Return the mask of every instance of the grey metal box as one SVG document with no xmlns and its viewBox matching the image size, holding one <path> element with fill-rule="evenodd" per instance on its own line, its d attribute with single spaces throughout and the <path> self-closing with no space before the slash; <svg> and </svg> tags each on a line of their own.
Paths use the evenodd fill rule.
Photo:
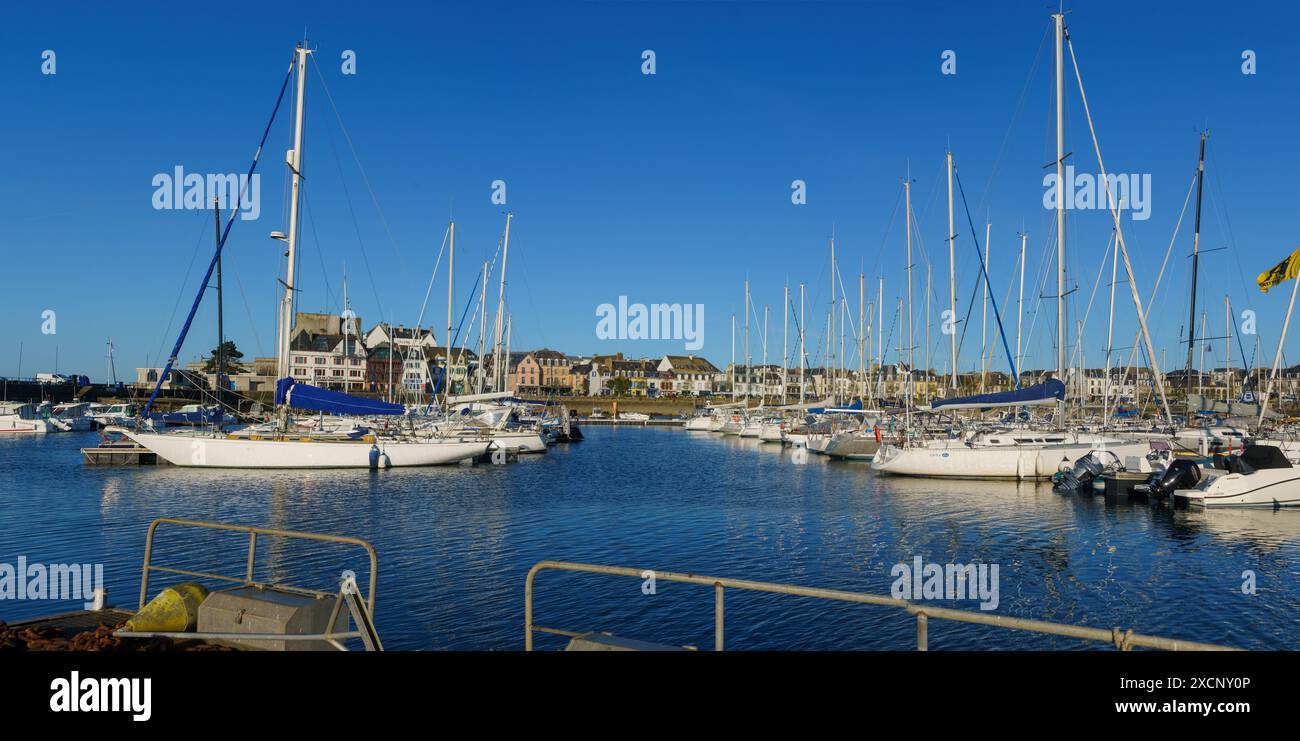
<svg viewBox="0 0 1300 741">
<path fill-rule="evenodd" d="M 211 593 L 199 607 L 197 629 L 202 633 L 303 634 L 314 634 L 346 631 L 350 623 L 346 606 L 341 607 L 332 632 L 327 624 L 336 602 L 336 597 L 310 595 L 257 586 L 245 586 Z M 328 642 L 317 640 L 223 639 L 215 642 L 245 648 L 283 651 L 308 650 L 334 650 Z"/>
</svg>

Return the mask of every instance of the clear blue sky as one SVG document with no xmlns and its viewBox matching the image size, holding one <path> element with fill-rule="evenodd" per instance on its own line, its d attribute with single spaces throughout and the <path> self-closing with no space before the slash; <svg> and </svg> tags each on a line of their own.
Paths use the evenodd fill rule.
<svg viewBox="0 0 1300 741">
<path fill-rule="evenodd" d="M 890 221 L 909 162 L 919 231 L 915 280 L 918 345 L 924 336 L 924 265 L 932 257 L 936 293 L 947 302 L 943 152 L 951 143 L 982 242 L 985 218 L 992 222 L 991 274 L 1000 303 L 1008 294 L 1021 225 L 1029 232 L 1025 367 L 1052 365 L 1055 310 L 1050 301 L 1038 313 L 1036 279 L 1055 230 L 1042 202 L 1044 165 L 1053 158 L 1050 11 L 1044 3 L 782 3 L 772 2 L 393 5 L 350 3 L 228 4 L 200 10 L 181 4 L 9 4 L 0 14 L 0 284 L 0 375 L 29 374 L 58 369 L 105 377 L 105 341 L 112 335 L 121 377 L 169 351 L 213 245 L 208 213 L 153 210 L 151 179 L 159 172 L 244 172 L 304 26 L 317 53 L 308 88 L 307 196 L 300 309 L 338 311 L 345 264 L 353 307 L 366 321 L 415 322 L 449 215 L 458 221 L 457 312 L 500 234 L 505 210 L 489 201 L 492 180 L 504 179 L 513 222 L 508 291 L 516 350 L 548 346 L 576 354 L 622 351 L 637 357 L 682 351 L 682 342 L 598 341 L 595 307 L 618 300 L 705 304 L 705 354 L 721 367 L 730 357 L 729 316 L 740 311 L 747 275 L 759 314 L 771 304 L 770 359 L 781 353 L 781 286 L 808 283 L 810 355 L 820 362 L 832 229 L 856 315 L 857 274 L 885 278 L 886 324 L 905 288 L 901 216 Z M 1198 128 L 1211 133 L 1202 238 L 1204 256 L 1201 297 L 1215 336 L 1223 334 L 1223 295 L 1256 312 L 1268 363 L 1285 310 L 1289 285 L 1262 296 L 1253 277 L 1300 245 L 1297 233 L 1295 120 L 1300 117 L 1294 31 L 1299 13 L 1292 4 L 1081 2 L 1068 17 L 1109 171 L 1152 175 L 1152 218 L 1124 225 L 1145 300 L 1195 169 Z M 248 356 L 273 354 L 279 251 L 266 234 L 286 226 L 281 217 L 289 116 L 280 116 L 262 161 L 262 217 L 236 223 L 227 247 L 226 332 Z M 1069 220 L 1070 327 L 1087 309 L 1111 226 L 1103 211 L 1074 211 Z M 1190 209 L 1151 320 L 1168 365 L 1182 365 L 1191 243 Z M 1070 81 L 1068 149 L 1080 171 L 1097 171 L 1076 88 Z M 977 276 L 975 253 L 959 204 L 958 314 L 963 316 Z M 1087 321 L 1086 361 L 1099 366 L 1105 348 L 1107 275 Z M 181 357 L 190 361 L 215 345 L 215 301 L 206 301 Z M 392 233 L 390 241 L 321 86 L 322 71 Z M 1126 286 L 1119 286 L 1115 345 L 1129 346 L 1136 322 Z M 445 263 L 424 322 L 445 325 Z M 959 365 L 978 366 L 979 305 Z M 789 201 L 793 179 L 807 181 L 807 205 Z M 957 53 L 957 75 L 939 74 L 944 49 Z M 643 49 L 657 52 L 657 75 L 641 75 Z M 1257 53 L 1258 75 L 1240 73 L 1245 48 Z M 57 53 L 57 75 L 40 74 L 44 49 Z M 344 49 L 356 51 L 357 75 L 340 74 Z M 57 335 L 41 334 L 44 309 L 57 311 Z M 936 328 L 932 366 L 948 366 Z M 1014 307 L 1002 307 L 1014 343 Z"/>
</svg>

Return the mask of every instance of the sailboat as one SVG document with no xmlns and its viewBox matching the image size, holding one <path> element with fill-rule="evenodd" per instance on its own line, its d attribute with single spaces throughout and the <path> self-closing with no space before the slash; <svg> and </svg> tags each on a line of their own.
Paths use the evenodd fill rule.
<svg viewBox="0 0 1300 741">
<path fill-rule="evenodd" d="M 1057 245 L 1057 377 L 1031 388 L 1018 388 L 1018 371 L 1009 347 L 1005 347 L 1017 387 L 1014 391 L 933 401 L 931 409 L 1018 407 L 1046 404 L 1056 405 L 1055 423 L 1058 430 L 1008 429 L 970 431 L 963 437 L 882 446 L 872 459 L 871 468 L 880 473 L 933 477 L 992 479 L 1043 479 L 1068 468 L 1079 458 L 1094 452 L 1120 459 L 1126 467 L 1139 464 L 1150 450 L 1150 444 L 1063 429 L 1065 358 L 1065 205 L 1059 190 L 1056 207 Z M 1063 13 L 1052 14 L 1055 32 L 1057 188 L 1064 189 L 1064 53 L 1066 37 Z M 1120 227 L 1119 213 L 1108 190 L 1106 194 L 1115 223 L 1117 250 L 1124 250 L 1124 263 L 1148 357 L 1155 358 Z M 950 268 L 950 284 L 953 266 L 953 159 L 950 151 L 947 155 Z M 1152 360 L 1152 370 L 1166 413 L 1170 416 L 1159 371 Z M 956 389 L 957 361 L 955 333 L 952 339 L 953 388 Z M 982 279 L 988 287 L 988 272 L 981 256 Z M 1092 133 L 1091 118 L 1085 97 L 1083 101 Z M 955 290 L 950 288 L 952 307 L 955 316 Z M 994 301 L 995 319 L 1001 324 Z"/>
<path fill-rule="evenodd" d="M 332 432 L 323 431 L 305 434 L 291 429 L 290 408 L 368 419 L 401 417 L 407 413 L 403 405 L 357 397 L 301 383 L 290 377 L 289 351 L 293 314 L 293 299 L 303 157 L 303 117 L 307 61 L 311 51 L 301 44 L 297 46 L 276 105 L 277 112 L 291 76 L 296 72 L 296 115 L 294 125 L 294 147 L 285 158 L 291 174 L 291 192 L 287 260 L 279 318 L 276 401 L 277 419 L 271 429 L 251 428 L 229 433 L 216 429 L 196 429 L 180 433 L 155 432 L 147 422 L 136 430 L 112 427 L 173 465 L 183 466 L 256 469 L 308 468 L 373 468 L 450 464 L 487 453 L 491 440 L 475 433 L 444 435 L 435 430 L 418 430 L 412 425 L 395 425 L 396 430 L 377 433 L 360 422 Z M 201 289 L 164 370 L 141 416 L 147 421 L 152 406 L 175 361 L 203 295 Z M 201 286 L 207 287 L 236 216 L 233 210 Z M 270 131 L 273 113 L 250 169 L 250 180 Z"/>
</svg>

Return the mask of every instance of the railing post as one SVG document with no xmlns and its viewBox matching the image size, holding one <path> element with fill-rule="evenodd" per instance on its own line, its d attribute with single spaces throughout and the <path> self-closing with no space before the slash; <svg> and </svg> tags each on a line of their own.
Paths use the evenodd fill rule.
<svg viewBox="0 0 1300 741">
<path fill-rule="evenodd" d="M 254 573 L 255 555 L 257 539 L 257 535 L 256 531 L 250 531 L 249 552 L 248 550 L 246 580 L 251 584 L 254 580 Z"/>
<path fill-rule="evenodd" d="M 928 651 L 928 616 L 923 612 L 916 612 L 917 622 L 917 651 Z"/>
<path fill-rule="evenodd" d="M 143 609 L 146 603 L 152 552 L 153 541 L 156 530 L 160 522 L 156 520 L 150 523 L 147 533 L 142 570 L 142 574 L 139 601 L 139 609 Z"/>
<path fill-rule="evenodd" d="M 524 649 L 527 653 L 533 651 L 533 603 L 532 598 L 533 594 L 534 578 L 539 568 L 535 565 L 528 573 L 526 578 L 525 595 L 525 645 Z"/>
<path fill-rule="evenodd" d="M 724 586 L 719 582 L 715 582 L 715 651 L 720 652 L 724 650 Z"/>
</svg>

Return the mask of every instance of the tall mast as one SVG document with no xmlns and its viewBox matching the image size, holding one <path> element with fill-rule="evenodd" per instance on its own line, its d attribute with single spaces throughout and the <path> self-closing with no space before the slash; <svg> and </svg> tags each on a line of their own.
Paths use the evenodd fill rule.
<svg viewBox="0 0 1300 741">
<path fill-rule="evenodd" d="M 1226 293 L 1224 297 L 1225 319 L 1225 393 L 1224 401 L 1227 402 L 1231 399 L 1233 379 L 1231 352 L 1232 334 L 1233 336 L 1230 303 L 1230 298 Z"/>
<path fill-rule="evenodd" d="M 478 382 L 476 391 L 481 394 L 484 388 L 485 376 L 484 364 L 486 325 L 486 295 L 489 272 L 489 262 L 485 260 L 483 264 L 481 286 L 479 334 L 477 369 Z"/>
<path fill-rule="evenodd" d="M 767 359 L 769 307 L 765 304 L 764 310 L 763 329 L 762 352 L 762 362 L 761 401 L 765 402 L 768 390 L 768 374 Z"/>
<path fill-rule="evenodd" d="M 499 283 L 499 299 L 495 323 L 494 357 L 493 370 L 493 391 L 502 391 L 505 386 L 507 374 L 502 368 L 501 363 L 502 338 L 504 315 L 504 293 L 510 229 L 512 214 L 507 212 L 504 234 L 502 264 Z M 510 362 L 507 356 L 506 363 Z"/>
<path fill-rule="evenodd" d="M 878 326 L 877 333 L 877 365 L 879 374 L 878 378 L 881 384 L 883 384 L 884 373 L 883 352 L 883 338 L 884 334 L 883 313 L 883 275 L 878 280 L 877 321 Z M 878 387 L 879 396 L 883 396 L 884 387 Z"/>
<path fill-rule="evenodd" d="M 1175 423 L 1168 401 L 1164 378 L 1159 369 L 1164 365 L 1163 360 L 1157 365 L 1155 352 L 1128 252 L 1123 236 L 1122 225 L 1118 204 L 1113 203 L 1105 168 L 1079 70 L 1075 64 L 1075 74 L 1079 87 L 1081 99 L 1099 169 L 1100 180 L 1107 196 L 1107 208 L 1111 214 L 1114 226 L 1117 246 L 1122 253 L 1127 279 L 1139 326 L 1139 337 L 1145 348 L 1156 392 L 1167 421 L 1171 425 Z M 1063 50 L 1061 46 L 1064 26 L 1063 14 L 1055 14 L 1054 18 L 1057 42 L 1058 116 L 1058 155 L 1063 148 L 1061 79 L 1063 68 Z M 1063 209 L 1064 183 L 1058 177 L 1058 288 L 1064 288 Z M 1063 317 L 1064 290 L 1059 290 L 1058 295 L 1058 319 Z M 1064 348 L 1058 345 L 1058 361 L 1063 359 Z M 1064 405 L 1062 401 L 1057 408 L 1062 411 L 1062 426 L 1064 422 Z M 1058 159 L 1058 172 L 1062 167 L 1062 161 Z"/>
<path fill-rule="evenodd" d="M 951 376 L 950 389 L 957 390 L 957 351 L 955 325 L 956 318 L 955 305 L 955 263 L 953 193 L 953 158 L 950 149 L 946 154 L 947 176 L 948 234 L 950 292 L 949 321 L 953 325 L 947 328 L 950 336 L 951 356 Z"/>
<path fill-rule="evenodd" d="M 444 393 L 444 412 L 449 402 L 451 391 L 450 387 L 453 317 L 453 287 L 455 244 L 455 222 L 451 221 L 449 227 L 449 256 L 448 279 L 447 308 L 447 326 L 445 338 L 446 354 L 443 383 Z"/>
<path fill-rule="evenodd" d="M 1112 271 L 1110 293 L 1110 304 L 1108 326 L 1106 360 L 1105 368 L 1106 376 L 1103 386 L 1104 393 L 1103 406 L 1103 426 L 1109 422 L 1109 407 L 1111 387 L 1111 357 L 1113 342 L 1113 331 L 1114 307 L 1117 273 L 1119 246 L 1116 242 L 1112 258 Z"/>
<path fill-rule="evenodd" d="M 223 305 L 223 284 L 221 255 L 218 255 L 217 264 L 217 318 L 218 338 L 216 388 L 216 400 L 219 405 L 223 403 L 225 386 L 223 380 L 226 374 L 226 355 L 224 345 Z M 216 244 L 220 247 L 221 231 L 221 211 L 218 198 L 214 196 L 213 201 L 214 222 L 216 237 Z"/>
<path fill-rule="evenodd" d="M 744 327 L 745 331 L 744 340 L 745 377 L 746 399 L 748 399 L 750 392 L 750 387 L 753 377 L 750 358 L 749 337 L 749 324 L 750 308 L 748 280 L 744 282 L 745 295 L 744 304 L 744 312 L 745 316 Z"/>
<path fill-rule="evenodd" d="M 925 313 L 926 319 L 925 345 L 924 360 L 925 367 L 924 371 L 924 397 L 927 404 L 930 399 L 929 383 L 930 377 L 930 341 L 931 319 L 931 291 L 932 273 L 931 266 L 927 257 L 926 291 L 925 289 L 926 301 L 926 309 Z"/>
<path fill-rule="evenodd" d="M 789 292 L 788 281 L 784 287 L 783 296 L 783 347 L 781 377 L 782 391 L 782 405 L 786 404 L 788 400 L 788 325 L 790 310 Z"/>
<path fill-rule="evenodd" d="M 735 350 L 735 317 L 734 312 L 731 316 L 731 362 L 730 366 L 731 376 L 731 384 L 732 402 L 735 398 L 735 379 L 736 375 L 735 370 L 735 361 L 736 357 Z"/>
<path fill-rule="evenodd" d="M 280 313 L 279 342 L 277 362 L 277 372 L 279 379 L 290 375 L 290 335 L 293 324 L 293 299 L 298 231 L 298 220 L 302 177 L 305 79 L 307 55 L 312 52 L 300 45 L 296 48 L 297 86 L 293 149 L 287 154 L 286 163 L 291 173 L 290 219 L 289 225 L 286 275 Z M 281 422 L 287 420 L 287 410 L 281 410 Z"/>
<path fill-rule="evenodd" d="M 502 386 L 505 387 L 508 382 L 508 367 L 511 343 L 512 325 L 512 312 L 506 316 L 506 327 L 505 354 L 507 367 L 503 369 L 502 380 L 503 378 Z"/>
<path fill-rule="evenodd" d="M 806 375 L 805 362 L 807 359 L 807 352 L 803 346 L 803 334 L 807 329 L 807 316 L 805 311 L 803 311 L 803 283 L 800 283 L 800 403 L 803 404 L 803 391 L 806 385 Z"/>
<path fill-rule="evenodd" d="M 116 386 L 117 382 L 115 368 L 112 338 L 110 336 L 107 343 L 107 354 L 109 374 L 109 379 L 110 385 Z"/>
<path fill-rule="evenodd" d="M 1187 344 L 1187 371 L 1185 395 L 1189 422 L 1192 411 L 1191 394 L 1192 387 L 1191 380 L 1193 350 L 1193 343 L 1195 339 L 1197 290 L 1199 257 L 1199 246 L 1205 147 L 1207 132 L 1202 132 L 1200 136 L 1197 176 L 1197 194 L 1193 243 L 1191 293 L 1189 312 Z"/>
<path fill-rule="evenodd" d="M 865 370 L 866 366 L 864 341 L 865 337 L 865 317 L 864 313 L 865 281 L 864 274 L 860 273 L 859 278 L 859 302 L 858 325 L 858 342 L 859 370 L 858 377 L 859 397 L 865 400 Z"/>
<path fill-rule="evenodd" d="M 1064 25 L 1064 13 L 1053 14 L 1055 34 L 1056 133 L 1057 211 L 1057 378 L 1064 381 L 1066 368 L 1065 351 L 1065 236 L 1064 107 L 1064 51 L 1063 47 Z M 1064 402 L 1057 402 L 1056 422 L 1059 429 L 1064 425 Z"/>
<path fill-rule="evenodd" d="M 980 389 L 982 394 L 985 390 L 986 385 L 988 352 L 987 341 L 987 317 L 989 290 L 989 282 L 986 278 L 983 282 L 983 296 L 981 330 L 981 364 Z M 991 237 L 991 223 L 986 220 L 986 237 L 984 247 L 984 270 L 987 277 L 989 254 L 989 241 Z"/>
<path fill-rule="evenodd" d="M 905 182 L 906 259 L 907 263 L 907 299 L 908 303 L 907 310 L 908 334 L 908 372 L 911 373 L 914 367 L 914 333 L 913 310 L 912 275 L 912 217 L 910 191 L 910 177 Z"/>
<path fill-rule="evenodd" d="M 905 374 L 899 374 L 899 380 L 902 384 L 901 390 L 903 396 L 906 414 L 908 415 L 908 426 L 910 426 L 910 398 L 909 389 L 910 385 L 908 382 L 909 376 Z M 898 334 L 897 354 L 898 360 L 896 367 L 903 364 L 903 334 L 900 330 Z M 900 325 L 904 316 L 903 302 L 900 296 L 897 306 L 897 314 Z"/>
<path fill-rule="evenodd" d="M 828 362 L 826 364 L 830 382 L 830 390 L 833 403 L 837 397 L 834 349 L 834 340 L 836 328 L 835 314 L 838 310 L 837 285 L 838 281 L 834 234 L 834 230 L 830 241 L 831 261 L 831 270 L 830 274 L 831 286 L 831 310 L 828 320 L 829 327 L 827 353 Z"/>
<path fill-rule="evenodd" d="M 1018 371 L 1022 369 L 1021 358 L 1021 337 L 1023 314 L 1023 296 L 1026 248 L 1027 233 L 1021 232 L 1019 295 L 1018 300 L 1017 336 L 1016 357 L 1016 367 Z M 1013 387 L 1018 387 L 1018 379 L 1013 379 Z"/>
<path fill-rule="evenodd" d="M 1206 348 L 1205 340 L 1203 337 L 1200 343 L 1199 362 L 1199 367 L 1197 381 L 1199 395 L 1204 396 L 1204 390 L 1203 386 L 1204 376 L 1204 367 Z M 1207 312 L 1203 311 L 1201 317 L 1201 326 L 1206 328 L 1208 320 Z"/>
</svg>

